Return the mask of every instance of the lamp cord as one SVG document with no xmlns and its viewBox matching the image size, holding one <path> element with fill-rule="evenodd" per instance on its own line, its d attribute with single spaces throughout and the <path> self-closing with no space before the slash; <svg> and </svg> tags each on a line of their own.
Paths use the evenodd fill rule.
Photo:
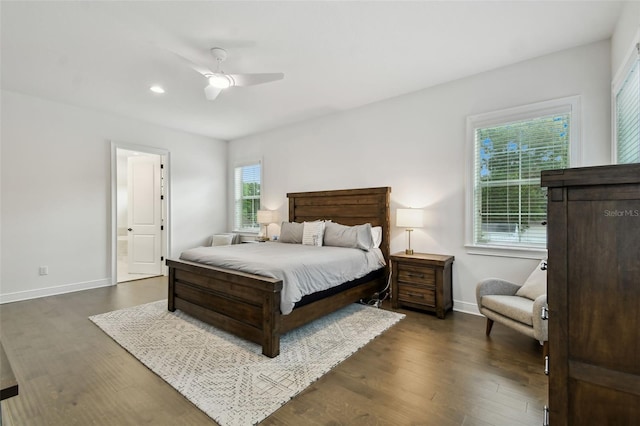
<svg viewBox="0 0 640 426">
<path fill-rule="evenodd" d="M 392 268 L 391 263 L 389 263 L 389 273 L 386 287 L 382 291 L 374 293 L 371 299 L 365 302 L 362 298 L 360 301 L 360 303 L 365 305 L 374 306 L 377 308 L 381 307 L 383 301 L 390 297 L 390 292 L 389 290 L 391 286 Z M 380 296 L 382 293 L 383 297 L 381 299 Z"/>
</svg>

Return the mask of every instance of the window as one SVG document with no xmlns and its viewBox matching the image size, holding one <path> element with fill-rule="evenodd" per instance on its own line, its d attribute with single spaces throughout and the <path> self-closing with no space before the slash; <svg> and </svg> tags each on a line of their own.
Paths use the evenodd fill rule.
<svg viewBox="0 0 640 426">
<path fill-rule="evenodd" d="M 251 164 L 235 167 L 234 172 L 234 231 L 255 232 L 259 230 L 259 225 L 257 222 L 257 212 L 260 208 L 261 182 L 261 164 L 259 162 Z"/>
<path fill-rule="evenodd" d="M 628 72 L 623 74 L 624 78 L 620 79 L 619 83 L 614 85 L 614 111 L 615 117 L 614 121 L 615 129 L 614 133 L 615 147 L 615 157 L 617 163 L 640 163 L 640 43 L 635 46 L 635 50 L 627 64 L 623 69 Z"/>
<path fill-rule="evenodd" d="M 577 155 L 577 113 L 578 97 L 516 108 L 509 110 L 469 117 L 468 130 L 470 141 L 470 181 L 468 185 L 467 246 L 477 249 L 474 253 L 514 255 L 508 251 L 521 251 L 516 255 L 525 257 L 539 257 L 546 248 L 546 228 L 542 223 L 546 218 L 546 188 L 540 188 L 541 170 L 570 168 L 570 158 Z"/>
</svg>

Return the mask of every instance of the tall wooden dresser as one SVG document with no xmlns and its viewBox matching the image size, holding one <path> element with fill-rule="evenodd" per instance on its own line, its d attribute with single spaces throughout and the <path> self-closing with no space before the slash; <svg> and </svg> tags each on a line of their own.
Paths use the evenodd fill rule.
<svg viewBox="0 0 640 426">
<path fill-rule="evenodd" d="M 640 425 L 640 164 L 567 169 L 542 172 L 541 185 L 548 188 L 548 285 L 549 354 L 547 370 L 549 374 L 549 403 L 547 423 L 552 426 L 575 425 Z"/>
</svg>

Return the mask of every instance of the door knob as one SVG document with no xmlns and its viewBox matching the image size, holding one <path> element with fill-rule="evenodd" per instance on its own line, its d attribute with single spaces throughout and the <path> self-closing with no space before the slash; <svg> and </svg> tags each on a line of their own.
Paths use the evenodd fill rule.
<svg viewBox="0 0 640 426">
<path fill-rule="evenodd" d="M 133 229 L 132 228 L 128 228 L 128 231 L 132 231 Z"/>
</svg>

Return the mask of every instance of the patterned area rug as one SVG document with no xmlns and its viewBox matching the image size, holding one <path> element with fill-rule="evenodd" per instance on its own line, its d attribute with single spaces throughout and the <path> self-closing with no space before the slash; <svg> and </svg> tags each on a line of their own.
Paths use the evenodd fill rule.
<svg viewBox="0 0 640 426">
<path fill-rule="evenodd" d="M 169 313 L 165 300 L 93 316 L 89 318 L 124 348 L 222 426 L 248 425 L 257 424 L 338 364 L 404 317 L 400 314 L 357 304 L 352 305 L 281 336 L 280 355 L 273 359 L 263 356 L 259 345 L 238 338 L 195 319 L 179 311 Z"/>
</svg>

